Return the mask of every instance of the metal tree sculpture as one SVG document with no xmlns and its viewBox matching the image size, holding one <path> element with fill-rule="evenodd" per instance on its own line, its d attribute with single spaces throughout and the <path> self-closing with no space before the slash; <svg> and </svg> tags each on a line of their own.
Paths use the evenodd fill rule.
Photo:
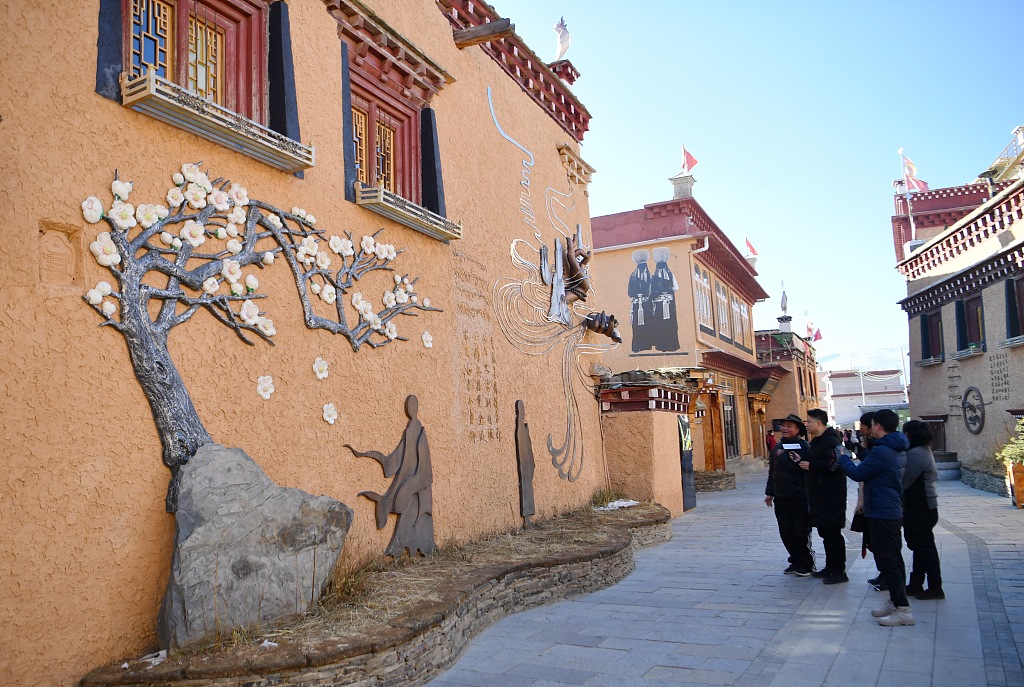
<svg viewBox="0 0 1024 687">
<path fill-rule="evenodd" d="M 298 207 L 287 213 L 265 202 L 249 198 L 245 187 L 221 178 L 211 181 L 197 164 L 186 164 L 171 177 L 174 183 L 165 197 L 169 206 L 126 203 L 133 184 L 114 178 L 111 188 L 115 200 L 107 212 L 94 196 L 81 203 L 85 219 L 92 224 L 105 219 L 111 231 L 100 233 L 89 248 L 101 266 L 106 266 L 119 285 L 116 290 L 103 280 L 83 297 L 105 320 L 101 323 L 123 334 L 134 370 L 150 404 L 163 446 L 163 462 L 171 471 L 166 504 L 168 512 L 176 511 L 178 470 L 210 439 L 168 352 L 168 333 L 203 308 L 250 346 L 254 344 L 250 334 L 273 345 L 274 323 L 257 305 L 259 282 L 253 273 L 244 274 L 244 268 L 267 269 L 280 256 L 292 270 L 307 326 L 343 335 L 357 352 L 363 344 L 375 348 L 402 339 L 393 320 L 398 315 L 416 315 L 416 310 L 439 311 L 415 293 L 416 280 L 396 273 L 394 287 L 384 292 L 382 311 L 355 292 L 350 299 L 358 314 L 350 325 L 342 296 L 362 277 L 375 270 L 395 271 L 391 263 L 401 251 L 376 240 L 381 230 L 355 244 L 350 232 L 330 237 L 325 249 L 324 231 L 317 229 L 315 217 Z M 310 293 L 335 309 L 335 319 L 315 313 Z"/>
</svg>

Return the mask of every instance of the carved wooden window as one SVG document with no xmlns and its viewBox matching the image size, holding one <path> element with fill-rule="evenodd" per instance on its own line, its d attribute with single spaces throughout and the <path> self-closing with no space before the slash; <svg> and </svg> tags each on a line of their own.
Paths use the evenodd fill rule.
<svg viewBox="0 0 1024 687">
<path fill-rule="evenodd" d="M 967 300 L 965 304 L 967 327 L 967 338 L 968 344 L 980 344 L 984 338 L 984 328 L 982 299 L 980 295 Z"/>
<path fill-rule="evenodd" d="M 700 267 L 695 265 L 694 270 L 694 282 L 698 323 L 710 329 L 714 329 L 714 324 L 710 286 L 708 272 Z"/>
<path fill-rule="evenodd" d="M 722 284 L 716 281 L 716 305 L 719 337 L 732 338 L 732 330 L 730 322 L 729 304 L 728 297 L 728 289 Z"/>
<path fill-rule="evenodd" d="M 375 85 L 372 81 L 361 76 L 356 70 L 351 70 L 352 84 L 353 137 L 359 181 L 370 186 L 382 186 L 387 190 L 415 203 L 420 203 L 420 120 L 418 111 L 391 92 Z"/>
<path fill-rule="evenodd" d="M 367 128 L 368 116 L 366 112 L 354 107 L 352 108 L 353 124 L 353 139 L 355 155 L 355 161 L 358 180 L 364 184 L 370 184 L 369 169 L 367 155 L 368 143 Z"/>
<path fill-rule="evenodd" d="M 1006 298 L 1007 328 L 1007 338 L 1014 338 L 1024 335 L 1024 278 L 1006 280 L 1005 292 Z"/>
<path fill-rule="evenodd" d="M 747 303 L 740 303 L 740 316 L 741 326 L 743 334 L 741 338 L 741 343 L 748 348 L 752 349 L 752 339 L 753 335 L 750 316 L 750 309 Z"/>
<path fill-rule="evenodd" d="M 942 319 L 941 312 L 926 313 L 921 315 L 922 359 L 926 359 L 939 358 L 943 356 Z"/>
<path fill-rule="evenodd" d="M 257 122 L 266 123 L 268 3 L 263 0 L 124 0 L 126 60 L 130 76 L 135 77 L 151 69 L 161 76 L 211 101 Z"/>
</svg>

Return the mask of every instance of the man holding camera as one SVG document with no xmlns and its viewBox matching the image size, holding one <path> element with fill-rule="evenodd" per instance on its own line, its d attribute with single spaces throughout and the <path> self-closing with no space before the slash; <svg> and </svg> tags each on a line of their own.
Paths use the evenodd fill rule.
<svg viewBox="0 0 1024 687">
<path fill-rule="evenodd" d="M 806 435 L 806 428 L 799 415 L 791 414 L 776 423 L 781 429 L 781 439 L 769 455 L 769 471 L 764 500 L 766 506 L 774 508 L 781 539 L 789 554 L 790 566 L 783 572 L 803 577 L 809 577 L 814 572 L 814 561 L 810 543 L 811 528 L 809 514 L 805 475 L 799 463 L 809 457 L 809 445 L 801 437 Z"/>
<path fill-rule="evenodd" d="M 841 438 L 836 430 L 828 426 L 828 414 L 822 409 L 810 409 L 808 413 L 806 424 L 811 439 L 808 459 L 799 462 L 800 467 L 807 472 L 807 484 L 810 512 L 810 524 L 815 527 L 823 541 L 825 553 L 825 567 L 814 573 L 814 577 L 822 578 L 825 584 L 835 584 L 849 582 L 846 573 L 846 545 L 842 532 L 846 522 L 847 477 L 839 466 L 838 454 L 845 451 Z"/>
</svg>

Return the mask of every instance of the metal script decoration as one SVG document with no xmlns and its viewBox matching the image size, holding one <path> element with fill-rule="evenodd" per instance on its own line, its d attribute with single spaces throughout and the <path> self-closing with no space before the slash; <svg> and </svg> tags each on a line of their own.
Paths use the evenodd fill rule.
<svg viewBox="0 0 1024 687">
<path fill-rule="evenodd" d="M 411 395 L 406 398 L 405 408 L 409 421 L 398 446 L 388 456 L 376 451 L 361 452 L 346 444 L 356 457 L 369 457 L 381 464 L 385 477 L 395 477 L 384 495 L 369 491 L 358 493 L 376 503 L 376 529 L 382 529 L 386 526 L 389 514 L 398 514 L 396 526 L 385 554 L 397 557 L 407 548 L 411 556 L 417 553 L 428 554 L 436 549 L 432 516 L 432 472 L 429 447 L 424 427 L 417 417 L 418 401 L 417 396 Z"/>
<path fill-rule="evenodd" d="M 980 390 L 976 387 L 971 386 L 966 390 L 962 401 L 963 417 L 966 428 L 971 434 L 976 435 L 980 434 L 984 428 L 985 418 L 985 404 Z"/>
<path fill-rule="evenodd" d="M 587 270 L 591 252 L 584 244 L 580 225 L 572 232 L 561 215 L 573 210 L 572 187 L 566 194 L 549 187 L 545 189 L 544 200 L 548 221 L 556 234 L 554 238 L 554 258 L 550 261 L 548 245 L 544 242 L 533 206 L 531 174 L 536 161 L 533 153 L 506 133 L 499 124 L 488 87 L 488 100 L 493 122 L 500 135 L 523 152 L 517 201 L 523 222 L 533 233 L 534 244 L 525 239 L 514 239 L 510 247 L 512 266 L 526 273 L 522 279 L 504 278 L 497 280 L 492 291 L 492 299 L 499 324 L 510 342 L 528 355 L 545 355 L 561 347 L 562 363 L 561 380 L 566 402 L 566 426 L 562 442 L 557 445 L 549 433 L 547 444 L 549 454 L 562 479 L 574 481 L 579 477 L 583 463 L 583 449 L 579 438 L 581 427 L 573 378 L 574 370 L 578 380 L 589 386 L 591 381 L 579 366 L 579 355 L 607 350 L 608 345 L 584 343 L 586 332 L 590 330 L 607 335 L 615 342 L 620 342 L 615 317 L 586 308 L 585 303 L 592 290 Z"/>
<path fill-rule="evenodd" d="M 525 408 L 523 400 L 517 400 L 515 404 L 516 414 L 516 429 L 515 433 L 520 494 L 521 514 L 527 527 L 530 526 L 530 517 L 536 513 L 535 507 L 533 481 L 535 466 L 532 444 L 529 433 L 528 425 L 525 420 Z"/>
<path fill-rule="evenodd" d="M 102 280 L 83 297 L 103 319 L 101 326 L 112 328 L 124 337 L 134 371 L 150 404 L 163 448 L 163 462 L 172 472 L 165 505 L 169 513 L 176 510 L 179 468 L 211 439 L 167 350 L 170 330 L 187 322 L 202 309 L 251 346 L 255 336 L 273 345 L 274 323 L 257 304 L 264 297 L 255 274 L 282 258 L 293 272 L 306 326 L 344 336 L 356 352 L 364 345 L 375 348 L 406 338 L 399 334 L 394 319 L 400 315 L 416 316 L 416 311 L 439 311 L 415 293 L 416 280 L 396 273 L 394 287 L 385 291 L 383 311 L 353 294 L 354 313 L 346 310 L 343 296 L 357 280 L 376 270 L 394 272 L 393 261 L 401 251 L 377 240 L 380 230 L 356 244 L 351 234 L 327 237 L 313 215 L 297 207 L 288 212 L 248 196 L 246 188 L 222 178 L 210 180 L 198 165 L 186 164 L 175 175 L 164 205 L 126 203 L 133 186 L 115 176 L 111 188 L 115 200 L 108 210 L 95 196 L 82 203 L 83 215 L 90 224 L 105 221 L 111 230 L 99 233 L 89 250 L 114 278 L 117 288 Z"/>
</svg>

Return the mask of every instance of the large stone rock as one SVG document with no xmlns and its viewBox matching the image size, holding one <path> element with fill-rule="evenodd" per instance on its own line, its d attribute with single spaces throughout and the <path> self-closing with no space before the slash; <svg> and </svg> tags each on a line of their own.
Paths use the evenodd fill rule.
<svg viewBox="0 0 1024 687">
<path fill-rule="evenodd" d="M 207 443 L 181 470 L 180 494 L 176 516 L 176 539 L 169 582 L 159 611 L 157 633 L 161 648 L 173 649 L 230 635 L 234 628 L 266 624 L 283 616 L 303 612 L 318 601 L 341 553 L 354 512 L 339 501 L 323 496 L 316 497 L 297 489 L 277 486 L 244 451 Z"/>
</svg>

